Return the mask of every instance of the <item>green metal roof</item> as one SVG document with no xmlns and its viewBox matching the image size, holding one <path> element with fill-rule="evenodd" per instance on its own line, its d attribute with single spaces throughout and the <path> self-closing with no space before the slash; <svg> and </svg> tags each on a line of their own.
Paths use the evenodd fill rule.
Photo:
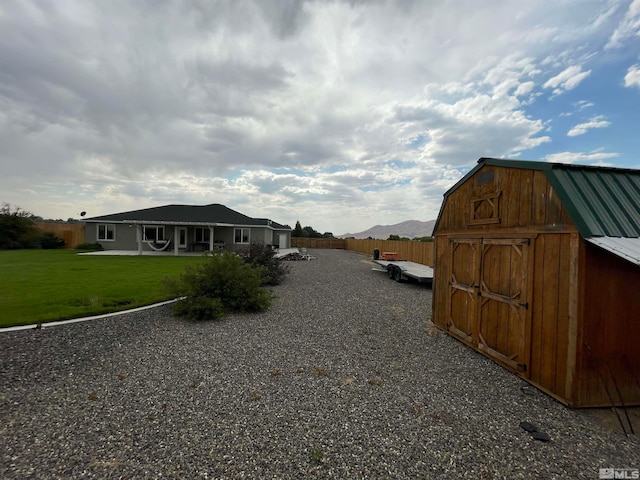
<svg viewBox="0 0 640 480">
<path fill-rule="evenodd" d="M 559 166 L 547 172 L 547 178 L 560 197 L 581 234 L 585 238 L 600 236 L 615 237 L 640 237 L 640 170 L 628 170 L 596 167 L 570 168 Z"/>
<path fill-rule="evenodd" d="M 640 170 L 543 162 L 487 158 L 480 158 L 477 165 L 450 189 L 445 194 L 445 198 L 485 165 L 513 168 L 531 169 L 543 171 L 547 179 L 556 192 L 583 238 L 598 237 L 613 237 L 636 238 L 640 237 Z"/>
</svg>

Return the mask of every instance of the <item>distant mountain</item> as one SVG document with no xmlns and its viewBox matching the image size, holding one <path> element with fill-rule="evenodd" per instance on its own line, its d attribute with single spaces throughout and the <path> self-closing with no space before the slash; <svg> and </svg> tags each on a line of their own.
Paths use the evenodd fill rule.
<svg viewBox="0 0 640 480">
<path fill-rule="evenodd" d="M 436 222 L 436 220 L 431 220 L 424 222 L 414 220 L 410 220 L 393 225 L 377 225 L 359 233 L 348 233 L 336 236 L 339 238 L 353 237 L 357 239 L 365 239 L 370 237 L 376 239 L 386 239 L 393 234 L 402 237 L 414 238 L 419 237 L 431 236 Z"/>
</svg>

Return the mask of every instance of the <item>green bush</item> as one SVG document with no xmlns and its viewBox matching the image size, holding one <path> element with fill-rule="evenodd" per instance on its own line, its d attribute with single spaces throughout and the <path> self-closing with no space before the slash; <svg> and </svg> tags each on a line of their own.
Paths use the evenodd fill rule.
<svg viewBox="0 0 640 480">
<path fill-rule="evenodd" d="M 203 262 L 193 266 L 189 266 L 183 274 L 177 279 L 165 279 L 165 286 L 173 296 L 183 298 L 174 304 L 174 314 L 196 320 L 215 319 L 220 318 L 229 312 L 249 312 L 266 310 L 270 306 L 273 299 L 273 293 L 263 287 L 266 277 L 266 269 L 246 263 L 242 258 L 227 250 L 220 250 L 208 255 Z"/>
<path fill-rule="evenodd" d="M 282 261 L 275 257 L 276 252 L 271 247 L 257 242 L 252 244 L 246 249 L 241 250 L 237 253 L 243 258 L 245 262 L 255 266 L 264 267 L 266 270 L 266 279 L 265 284 L 272 285 L 279 285 L 289 272 L 289 265 L 284 265 Z"/>
<path fill-rule="evenodd" d="M 46 249 L 53 249 L 64 248 L 65 244 L 65 241 L 51 232 L 44 232 L 40 238 L 40 242 L 41 248 Z"/>
<path fill-rule="evenodd" d="M 225 309 L 222 301 L 218 298 L 211 298 L 202 296 L 189 299 L 184 299 L 177 302 L 174 306 L 174 314 L 194 320 L 201 320 L 218 319 L 223 317 L 225 313 Z"/>
<path fill-rule="evenodd" d="M 0 208 L 0 249 L 15 249 L 36 248 L 40 248 L 40 231 L 36 229 L 34 222 L 29 217 L 29 212 L 23 210 L 19 207 L 13 207 L 5 202 Z"/>
<path fill-rule="evenodd" d="M 75 246 L 74 249 L 80 251 L 84 252 L 97 251 L 102 251 L 104 250 L 102 245 L 98 243 L 83 243 Z"/>
</svg>

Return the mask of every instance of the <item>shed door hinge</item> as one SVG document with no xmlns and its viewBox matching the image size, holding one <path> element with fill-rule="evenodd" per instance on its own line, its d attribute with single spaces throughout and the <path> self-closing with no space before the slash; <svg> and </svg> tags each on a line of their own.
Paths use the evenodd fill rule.
<svg viewBox="0 0 640 480">
<path fill-rule="evenodd" d="M 517 364 L 518 371 L 522 372 L 526 372 L 527 370 L 527 365 L 525 364 Z"/>
</svg>

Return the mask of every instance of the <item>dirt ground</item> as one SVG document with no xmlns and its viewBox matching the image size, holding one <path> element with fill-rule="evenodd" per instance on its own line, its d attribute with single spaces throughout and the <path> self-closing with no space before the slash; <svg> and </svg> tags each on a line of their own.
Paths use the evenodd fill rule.
<svg viewBox="0 0 640 480">
<path fill-rule="evenodd" d="M 627 407 L 626 409 L 620 408 L 594 408 L 579 410 L 589 417 L 597 424 L 612 431 L 622 432 L 626 431 L 627 435 L 640 435 L 640 407 Z"/>
</svg>

